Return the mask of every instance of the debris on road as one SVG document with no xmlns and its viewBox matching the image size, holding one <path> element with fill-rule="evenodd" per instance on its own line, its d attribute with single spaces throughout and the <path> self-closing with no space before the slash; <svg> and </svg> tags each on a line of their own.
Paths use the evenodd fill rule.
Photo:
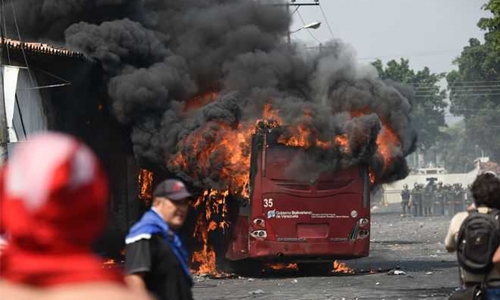
<svg viewBox="0 0 500 300">
<path fill-rule="evenodd" d="M 265 294 L 265 291 L 261 290 L 263 289 L 259 289 L 257 290 L 248 292 L 250 293 L 248 294 L 254 295 Z"/>
<path fill-rule="evenodd" d="M 386 274 L 391 275 L 405 275 L 407 274 L 403 271 L 399 270 L 391 270 Z"/>
</svg>

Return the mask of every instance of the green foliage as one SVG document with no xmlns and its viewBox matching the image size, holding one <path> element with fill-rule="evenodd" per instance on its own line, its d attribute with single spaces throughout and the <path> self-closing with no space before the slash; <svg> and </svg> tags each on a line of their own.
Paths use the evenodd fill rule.
<svg viewBox="0 0 500 300">
<path fill-rule="evenodd" d="M 445 101 L 446 95 L 445 90 L 441 90 L 437 83 L 445 76 L 444 73 L 438 74 L 433 73 L 426 67 L 422 70 L 416 72 L 409 67 L 409 60 L 401 58 L 400 62 L 393 60 L 389 61 L 385 67 L 382 62 L 378 60 L 372 63 L 377 70 L 381 79 L 391 80 L 404 83 L 409 85 L 415 87 L 415 96 L 412 100 L 412 119 L 417 129 L 419 142 L 418 147 L 423 150 L 427 150 L 435 144 L 442 135 L 440 128 L 446 126 L 445 119 L 445 109 L 447 105 Z"/>
<path fill-rule="evenodd" d="M 470 171 L 474 168 L 473 162 L 479 155 L 480 148 L 469 140 L 468 139 L 465 133 L 465 125 L 463 122 L 454 126 L 444 129 L 442 139 L 438 141 L 436 147 L 439 148 L 444 162 L 444 166 L 447 171 L 455 173 L 462 173 Z"/>
<path fill-rule="evenodd" d="M 478 27 L 487 32 L 485 34 L 485 39 L 487 43 L 491 43 L 492 48 L 497 51 L 500 51 L 500 0 L 491 0 L 483 6 L 483 9 L 491 12 L 493 17 L 487 18 L 483 18 L 478 22 Z"/>
<path fill-rule="evenodd" d="M 470 39 L 468 44 L 463 50 L 460 56 L 455 61 L 459 69 L 448 74 L 447 78 L 451 104 L 450 110 L 453 114 L 463 116 L 465 125 L 465 137 L 472 145 L 477 145 L 486 151 L 487 155 L 492 156 L 496 161 L 500 160 L 500 117 L 500 0 L 491 0 L 483 7 L 492 13 L 492 17 L 479 20 L 478 26 L 485 31 L 485 42 L 483 43 L 476 39 Z"/>
</svg>

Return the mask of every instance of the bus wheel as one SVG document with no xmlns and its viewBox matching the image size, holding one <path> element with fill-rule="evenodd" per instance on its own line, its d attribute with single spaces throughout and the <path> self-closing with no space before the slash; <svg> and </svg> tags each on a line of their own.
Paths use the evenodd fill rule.
<svg viewBox="0 0 500 300">
<path fill-rule="evenodd" d="M 264 264 L 261 261 L 249 259 L 242 259 L 244 260 L 230 261 L 230 265 L 232 272 L 233 272 L 239 275 L 250 277 L 257 277 L 261 276 L 263 272 L 263 268 Z"/>
<path fill-rule="evenodd" d="M 331 262 L 323 262 L 319 263 L 298 263 L 298 267 L 300 272 L 306 275 L 315 276 L 313 275 L 319 276 L 330 275 L 333 270 L 333 263 Z"/>
</svg>

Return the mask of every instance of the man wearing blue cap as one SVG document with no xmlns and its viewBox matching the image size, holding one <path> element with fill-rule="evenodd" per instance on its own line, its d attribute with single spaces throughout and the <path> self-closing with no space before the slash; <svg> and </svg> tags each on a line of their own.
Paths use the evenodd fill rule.
<svg viewBox="0 0 500 300">
<path fill-rule="evenodd" d="M 176 231 L 182 227 L 188 214 L 189 202 L 192 196 L 187 190 L 183 182 L 173 179 L 169 179 L 160 183 L 153 192 L 153 201 L 152 208 L 146 212 L 140 220 L 130 230 L 126 238 L 125 280 L 130 287 L 137 290 L 149 291 L 160 300 L 172 299 L 191 300 L 192 296 L 191 288 L 193 283 L 188 263 L 188 254 Z"/>
</svg>

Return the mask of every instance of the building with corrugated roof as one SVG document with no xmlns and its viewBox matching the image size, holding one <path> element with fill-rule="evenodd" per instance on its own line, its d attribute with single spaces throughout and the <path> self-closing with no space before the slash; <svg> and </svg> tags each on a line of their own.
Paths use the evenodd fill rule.
<svg viewBox="0 0 500 300">
<path fill-rule="evenodd" d="M 142 208 L 138 196 L 138 180 L 139 168 L 134 158 L 129 137 L 129 129 L 119 124 L 111 113 L 104 76 L 100 63 L 78 52 L 41 43 L 24 43 L 6 38 L 0 45 L 5 88 L 4 100 L 9 127 L 9 149 L 13 149 L 16 143 L 21 143 L 36 132 L 50 130 L 68 133 L 81 139 L 95 151 L 103 163 L 109 175 L 111 191 L 110 212 L 111 219 L 110 226 L 103 239 L 104 243 L 99 243 L 98 250 L 110 255 L 117 254 L 122 249 L 123 237 L 130 225 L 134 223 L 140 215 Z"/>
</svg>

